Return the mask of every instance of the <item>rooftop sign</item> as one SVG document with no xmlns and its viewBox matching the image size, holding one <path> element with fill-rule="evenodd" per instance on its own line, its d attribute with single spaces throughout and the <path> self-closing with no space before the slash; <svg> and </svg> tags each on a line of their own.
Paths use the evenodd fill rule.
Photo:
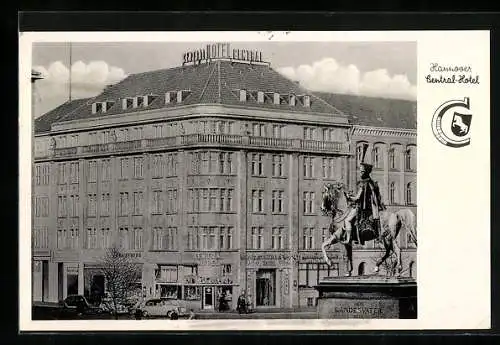
<svg viewBox="0 0 500 345">
<path fill-rule="evenodd" d="M 216 43 L 207 45 L 205 48 L 187 52 L 183 54 L 183 65 L 188 64 L 198 64 L 204 62 L 208 62 L 215 59 L 228 59 L 234 61 L 243 61 L 253 63 L 265 63 L 262 59 L 262 52 L 255 50 L 231 49 L 230 44 L 228 43 Z"/>
</svg>

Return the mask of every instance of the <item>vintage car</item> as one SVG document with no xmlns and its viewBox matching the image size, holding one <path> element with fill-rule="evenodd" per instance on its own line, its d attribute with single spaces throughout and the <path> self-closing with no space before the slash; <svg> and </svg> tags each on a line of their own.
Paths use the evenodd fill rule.
<svg viewBox="0 0 500 345">
<path fill-rule="evenodd" d="M 176 319 L 179 317 L 185 317 L 189 316 L 189 311 L 183 302 L 179 300 L 164 299 L 158 298 L 153 299 L 149 299 L 140 304 L 137 308 L 142 314 L 143 317 L 166 317 L 172 319 Z"/>
</svg>

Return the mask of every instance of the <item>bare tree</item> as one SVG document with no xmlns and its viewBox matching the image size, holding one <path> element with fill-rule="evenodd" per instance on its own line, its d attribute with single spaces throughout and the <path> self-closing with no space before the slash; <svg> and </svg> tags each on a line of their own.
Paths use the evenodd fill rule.
<svg viewBox="0 0 500 345">
<path fill-rule="evenodd" d="M 118 307 L 121 305 L 125 305 L 128 298 L 134 290 L 137 282 L 140 278 L 140 271 L 139 266 L 128 257 L 117 247 L 109 248 L 101 261 L 101 268 L 106 280 L 107 286 L 107 291 L 111 300 L 115 313 L 115 318 L 118 319 Z"/>
</svg>

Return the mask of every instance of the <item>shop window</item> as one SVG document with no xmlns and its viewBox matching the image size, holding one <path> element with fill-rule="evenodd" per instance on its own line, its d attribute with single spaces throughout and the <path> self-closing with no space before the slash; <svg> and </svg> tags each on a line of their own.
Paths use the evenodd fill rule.
<svg viewBox="0 0 500 345">
<path fill-rule="evenodd" d="M 307 300 L 307 306 L 309 307 L 313 307 L 314 305 L 314 297 L 308 297 Z"/>
</svg>

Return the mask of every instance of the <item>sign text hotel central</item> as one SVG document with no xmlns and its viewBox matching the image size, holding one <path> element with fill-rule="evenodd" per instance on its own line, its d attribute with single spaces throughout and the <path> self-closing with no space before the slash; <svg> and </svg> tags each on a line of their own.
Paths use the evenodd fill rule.
<svg viewBox="0 0 500 345">
<path fill-rule="evenodd" d="M 200 63 L 203 61 L 208 61 L 212 59 L 229 59 L 242 61 L 257 62 L 262 62 L 262 52 L 258 51 L 251 50 L 235 49 L 231 49 L 230 44 L 228 43 L 217 43 L 207 45 L 204 49 L 200 49 L 193 51 L 187 52 L 183 54 L 183 64 L 192 63 Z"/>
</svg>

